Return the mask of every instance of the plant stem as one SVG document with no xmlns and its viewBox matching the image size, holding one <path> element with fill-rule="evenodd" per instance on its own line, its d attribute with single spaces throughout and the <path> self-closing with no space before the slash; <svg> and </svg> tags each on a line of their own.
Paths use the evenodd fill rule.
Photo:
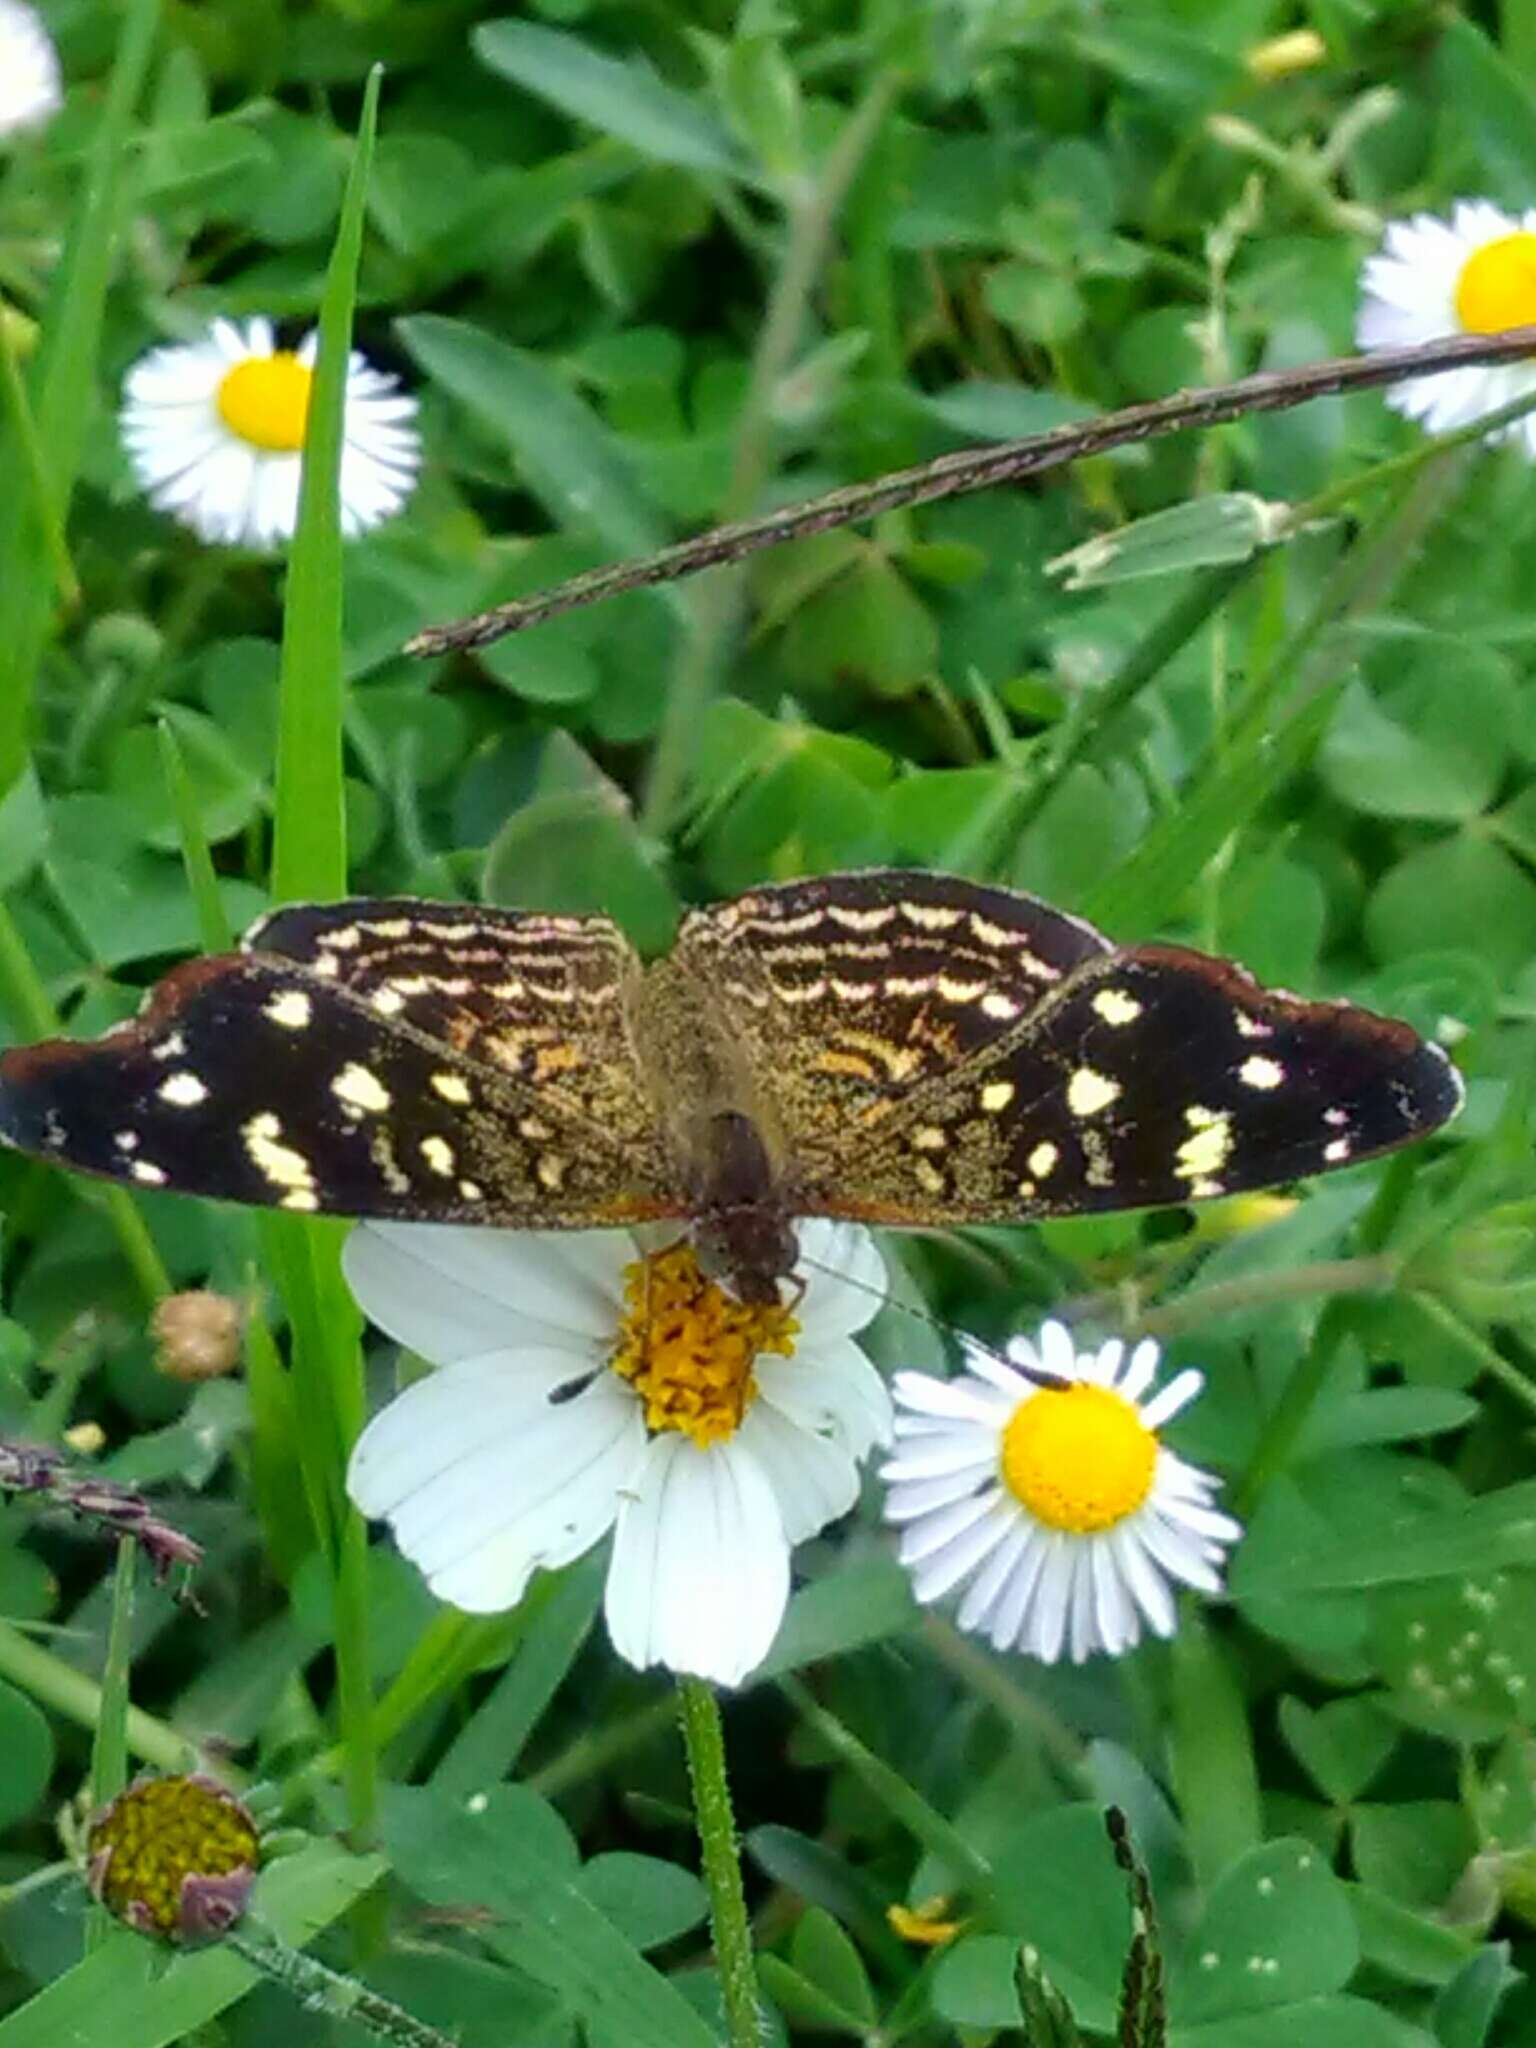
<svg viewBox="0 0 1536 2048">
<path fill-rule="evenodd" d="M 415 2017 L 397 2004 L 315 1959 L 270 1938 L 237 1928 L 223 1936 L 223 1943 L 261 1973 L 290 1992 L 303 2007 L 340 2019 L 397 2048 L 456 2048 L 451 2037 Z"/>
<path fill-rule="evenodd" d="M 777 1681 L 779 1689 L 841 1761 L 849 1765 L 880 1802 L 911 1835 L 948 1866 L 957 1886 L 961 1885 L 983 1901 L 991 1892 L 993 1870 L 986 1859 L 896 1771 L 814 1698 L 807 1687 L 797 1678 L 782 1676 Z"/>
<path fill-rule="evenodd" d="M 700 1679 L 680 1674 L 677 1686 L 678 1708 L 686 1750 L 705 1880 L 709 1895 L 711 1928 L 731 2048 L 759 2048 L 764 2034 L 726 1764 L 722 1726 L 717 1699 L 711 1687 Z"/>
<path fill-rule="evenodd" d="M 1536 1412 L 1536 1385 L 1441 1300 L 1420 1290 L 1409 1297 L 1417 1308 L 1436 1324 L 1440 1331 L 1469 1356 L 1514 1399 L 1529 1411 Z"/>
<path fill-rule="evenodd" d="M 709 567 L 739 561 L 757 551 L 892 511 L 1010 482 L 1170 432 L 1210 426 L 1257 412 L 1287 409 L 1319 397 L 1363 390 L 1440 370 L 1515 360 L 1536 351 L 1536 328 L 1525 327 L 1490 336 L 1459 336 L 1406 349 L 1333 359 L 1291 370 L 1266 372 L 1225 385 L 1184 392 L 1014 441 L 963 450 L 755 518 L 728 523 L 652 554 L 591 570 L 534 595 L 413 636 L 403 651 L 419 657 L 472 648 L 611 595 L 678 579 Z"/>
<path fill-rule="evenodd" d="M 90 1731 L 97 1727 L 102 1713 L 102 1689 L 95 1681 L 37 1644 L 10 1623 L 0 1619 L 0 1674 L 38 1701 Z M 210 1768 L 193 1744 L 168 1725 L 130 1705 L 124 1718 L 128 1752 L 169 1773 Z M 219 1764 L 215 1773 L 233 1783 L 239 1780 L 231 1766 Z"/>
<path fill-rule="evenodd" d="M 1299 1268 L 1256 1274 L 1196 1289 L 1161 1307 L 1152 1308 L 1134 1319 L 1135 1332 L 1162 1341 L 1225 1315 L 1313 1297 L 1385 1292 L 1393 1285 L 1398 1273 L 1397 1261 L 1379 1254 L 1316 1262 Z"/>
</svg>

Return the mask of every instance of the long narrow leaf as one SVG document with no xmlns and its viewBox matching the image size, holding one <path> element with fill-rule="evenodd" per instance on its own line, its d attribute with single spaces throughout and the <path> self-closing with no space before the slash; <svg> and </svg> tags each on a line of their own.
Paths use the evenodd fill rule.
<svg viewBox="0 0 1536 2048">
<path fill-rule="evenodd" d="M 124 163 L 133 115 L 145 78 L 159 16 L 159 0 L 130 0 L 83 190 L 46 314 L 33 387 L 37 440 L 47 462 L 48 503 L 39 506 L 34 493 L 14 488 L 26 466 L 10 447 L 0 451 L 7 487 L 0 495 L 0 588 L 6 592 L 6 628 L 0 639 L 0 791 L 8 790 L 26 764 L 34 680 L 52 625 L 57 576 L 48 523 L 66 517 L 91 416 L 103 315 L 125 195 Z"/>
<path fill-rule="evenodd" d="M 272 888 L 276 899 L 341 896 L 347 884 L 343 765 L 342 554 L 339 483 L 352 322 L 381 77 L 377 67 L 370 76 L 321 306 L 318 353 L 308 415 L 297 528 L 287 583 L 282 649 Z M 345 1500 L 345 1462 L 363 1415 L 359 1320 L 339 1272 L 340 1233 L 327 1221 L 274 1216 L 264 1219 L 263 1239 L 287 1305 L 292 1333 L 295 1419 L 308 1499 L 333 1577 L 337 1682 L 352 1828 L 365 1836 L 371 1823 L 377 1782 L 369 1669 L 365 1527 Z"/>
</svg>

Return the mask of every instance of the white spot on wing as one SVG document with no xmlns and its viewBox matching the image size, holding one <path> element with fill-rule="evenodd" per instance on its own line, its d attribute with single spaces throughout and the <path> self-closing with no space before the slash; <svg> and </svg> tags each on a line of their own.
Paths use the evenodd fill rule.
<svg viewBox="0 0 1536 2048">
<path fill-rule="evenodd" d="M 195 1074 L 188 1070 L 179 1070 L 166 1077 L 156 1092 L 161 1100 L 178 1107 L 193 1107 L 208 1099 L 209 1089 Z"/>
<path fill-rule="evenodd" d="M 1071 1077 L 1067 1092 L 1067 1104 L 1073 1117 L 1084 1118 L 1099 1114 L 1116 1101 L 1122 1092 L 1121 1085 L 1092 1068 L 1085 1066 L 1075 1070 Z"/>
</svg>

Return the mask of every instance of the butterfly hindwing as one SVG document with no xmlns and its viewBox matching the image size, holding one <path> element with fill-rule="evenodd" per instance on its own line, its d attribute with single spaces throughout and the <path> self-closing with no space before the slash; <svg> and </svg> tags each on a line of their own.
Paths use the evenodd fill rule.
<svg viewBox="0 0 1536 2048">
<path fill-rule="evenodd" d="M 132 1185 L 305 1211 L 369 1217 L 513 1224 L 617 1222 L 678 1211 L 656 1151 L 640 1162 L 594 1127 L 576 1126 L 540 1096 L 538 1087 L 378 1010 L 333 979 L 276 957 L 256 952 L 192 962 L 164 978 L 137 1019 L 92 1042 L 56 1041 L 7 1053 L 0 1063 L 0 1135 L 24 1151 Z"/>
<path fill-rule="evenodd" d="M 723 1007 L 792 1160 L 797 1189 L 813 1208 L 834 1199 L 906 1102 L 1003 1042 L 1080 964 L 1105 955 L 1110 943 L 1089 925 L 1024 894 L 921 871 L 891 870 L 828 876 L 766 888 L 689 914 L 676 946 L 700 1000 Z"/>
</svg>

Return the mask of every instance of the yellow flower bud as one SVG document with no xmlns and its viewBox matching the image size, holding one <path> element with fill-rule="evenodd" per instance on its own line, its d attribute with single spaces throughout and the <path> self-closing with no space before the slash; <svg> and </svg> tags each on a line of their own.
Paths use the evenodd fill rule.
<svg viewBox="0 0 1536 2048">
<path fill-rule="evenodd" d="M 1269 83 L 1315 67 L 1326 61 L 1328 48 L 1321 35 L 1311 28 L 1302 28 L 1273 37 L 1250 48 L 1244 61 L 1250 76 L 1262 83 Z"/>
</svg>

